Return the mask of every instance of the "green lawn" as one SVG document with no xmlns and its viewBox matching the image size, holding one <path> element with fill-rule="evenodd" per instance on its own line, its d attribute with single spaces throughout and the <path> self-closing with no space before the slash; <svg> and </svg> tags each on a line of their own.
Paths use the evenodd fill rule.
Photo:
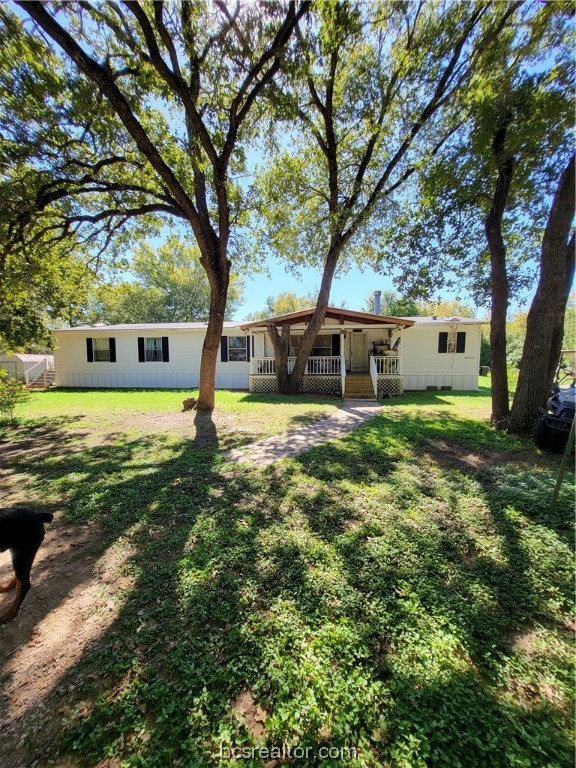
<svg viewBox="0 0 576 768">
<path fill-rule="evenodd" d="M 29 400 L 16 408 L 16 415 L 29 424 L 41 424 L 50 419 L 72 431 L 87 429 L 107 433 L 121 429 L 124 433 L 143 434 L 160 431 L 172 434 L 181 432 L 195 436 L 194 413 L 181 414 L 182 400 L 199 392 L 187 390 L 112 390 L 56 389 L 43 392 L 32 392 Z M 292 400 L 271 395 L 260 395 L 237 391 L 217 391 L 217 415 L 220 437 L 242 439 L 242 433 L 248 433 L 253 438 L 274 434 L 331 415 L 342 401 L 332 397 L 303 397 Z"/>
<path fill-rule="evenodd" d="M 247 440 L 235 431 L 249 419 L 258 425 L 255 433 L 270 434 L 330 412 L 339 401 L 296 400 L 220 392 L 214 421 L 190 427 L 190 435 L 145 429 L 155 414 L 172 412 L 185 393 L 147 392 L 51 392 L 39 395 L 20 409 L 21 425 L 3 430 L 0 450 L 10 448 L 5 473 L 21 492 L 35 494 L 38 503 L 60 508 L 60 527 L 98 525 L 101 552 L 114 548 L 129 552 L 124 569 L 132 585 L 117 597 L 117 618 L 72 668 L 60 685 L 67 694 L 52 716 L 59 720 L 65 764 L 195 768 L 232 765 L 225 749 L 288 745 L 310 751 L 293 765 L 319 766 L 320 748 L 349 749 L 323 765 L 452 768 L 573 765 L 573 489 L 567 482 L 554 517 L 547 510 L 559 458 L 540 454 L 529 442 L 494 432 L 488 424 L 489 394 L 485 381 L 479 393 L 425 392 L 385 401 L 382 414 L 345 438 L 262 470 L 227 464 L 221 449 Z M 269 757 L 240 757 L 237 766 L 275 765 Z M 135 426 L 126 415 L 149 413 Z"/>
</svg>

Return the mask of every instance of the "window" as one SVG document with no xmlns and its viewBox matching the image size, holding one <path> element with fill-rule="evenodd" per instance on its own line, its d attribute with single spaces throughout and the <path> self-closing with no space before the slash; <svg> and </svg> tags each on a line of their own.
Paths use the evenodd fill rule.
<svg viewBox="0 0 576 768">
<path fill-rule="evenodd" d="M 247 337 L 243 336 L 230 336 L 228 339 L 228 359 L 230 362 L 247 361 Z"/>
<path fill-rule="evenodd" d="M 466 337 L 466 333 L 464 332 L 451 333 L 445 332 L 439 332 L 438 353 L 465 353 Z"/>
<path fill-rule="evenodd" d="M 168 337 L 138 337 L 138 359 L 140 363 L 151 362 L 158 362 L 169 363 L 169 341 Z"/>
<path fill-rule="evenodd" d="M 115 338 L 86 338 L 86 344 L 87 360 L 89 363 L 98 362 L 116 362 L 116 351 Z"/>
<path fill-rule="evenodd" d="M 100 339 L 97 338 L 93 340 L 94 358 L 95 362 L 110 362 L 110 351 L 109 340 L 108 338 Z"/>
<path fill-rule="evenodd" d="M 314 341 L 314 345 L 311 352 L 311 356 L 331 356 L 334 354 L 333 349 L 333 339 L 332 335 L 326 334 L 318 334 Z M 292 356 L 296 356 L 301 345 L 302 335 L 300 335 L 291 337 L 291 352 Z"/>
<path fill-rule="evenodd" d="M 145 362 L 154 361 L 162 362 L 163 358 L 162 351 L 162 337 L 151 337 L 145 339 Z"/>
</svg>

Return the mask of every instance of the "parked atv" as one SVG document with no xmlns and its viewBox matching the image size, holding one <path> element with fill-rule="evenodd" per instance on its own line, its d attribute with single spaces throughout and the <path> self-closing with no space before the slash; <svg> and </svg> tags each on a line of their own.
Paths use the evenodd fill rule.
<svg viewBox="0 0 576 768">
<path fill-rule="evenodd" d="M 533 441 L 539 448 L 560 453 L 564 451 L 571 427 L 575 417 L 576 399 L 576 382 L 574 372 L 565 366 L 560 366 L 553 388 L 551 397 L 547 400 L 547 409 L 540 408 L 540 414 L 534 422 L 531 433 Z M 571 386 L 562 388 L 561 384 L 572 378 Z"/>
</svg>

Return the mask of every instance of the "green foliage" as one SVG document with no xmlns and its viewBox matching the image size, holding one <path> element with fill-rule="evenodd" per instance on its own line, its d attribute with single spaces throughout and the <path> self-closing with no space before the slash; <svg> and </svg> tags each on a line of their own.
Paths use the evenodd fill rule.
<svg viewBox="0 0 576 768">
<path fill-rule="evenodd" d="M 257 312 L 247 316 L 245 320 L 253 320 L 264 319 L 294 312 L 303 309 L 314 307 L 316 303 L 316 296 L 310 295 L 300 297 L 291 292 L 283 292 L 275 297 L 270 295 L 267 299 L 265 308 Z"/>
<path fill-rule="evenodd" d="M 507 357 L 508 363 L 511 367 L 518 368 L 521 360 L 526 334 L 527 312 L 517 312 L 510 320 L 507 324 L 506 332 L 507 350 Z M 562 348 L 566 350 L 576 350 L 576 294 L 573 293 L 568 304 L 565 317 L 563 341 Z"/>
<path fill-rule="evenodd" d="M 295 400 L 219 392 L 227 419 L 218 425 L 187 420 L 185 435 L 149 431 L 162 420 L 151 418 L 179 405 L 179 392 L 49 392 L 21 410 L 30 420 L 11 436 L 11 475 L 41 503 L 64 504 L 63 525 L 69 528 L 91 521 L 94 558 L 116 554 L 125 588 L 114 596 L 116 616 L 59 682 L 49 714 L 62 737 L 60 762 L 71 760 L 91 767 L 110 759 L 122 766 L 230 766 L 220 748 L 286 744 L 308 747 L 358 747 L 357 758 L 330 760 L 334 767 L 375 768 L 382 765 L 451 767 L 569 766 L 573 759 L 573 650 L 571 632 L 573 601 L 573 492 L 567 483 L 556 515 L 548 516 L 548 503 L 555 480 L 556 462 L 540 455 L 530 443 L 493 430 L 488 424 L 489 392 L 474 393 L 416 393 L 387 403 L 382 414 L 348 436 L 262 470 L 228 464 L 220 449 L 244 441 L 242 427 L 279 407 L 299 413 Z M 250 697 L 262 707 L 262 737 L 242 715 L 238 701 Z M 139 426 L 125 420 L 126 410 L 144 415 Z M 239 417 L 231 434 L 222 430 L 234 411 Z M 246 759 L 237 764 L 256 768 L 267 761 Z M 319 764 L 311 757 L 297 761 L 305 768 Z"/>
<path fill-rule="evenodd" d="M 101 321 L 111 324 L 124 323 L 150 323 L 207 321 L 210 308 L 210 288 L 206 274 L 200 263 L 200 254 L 197 246 L 186 244 L 175 235 L 170 235 L 163 244 L 157 247 L 144 243 L 136 247 L 129 269 L 135 280 L 100 285 L 94 295 L 86 320 L 91 323 Z M 232 274 L 228 294 L 226 319 L 232 319 L 242 299 L 243 280 Z"/>
<path fill-rule="evenodd" d="M 24 385 L 14 378 L 9 376 L 7 371 L 0 369 L 0 419 L 7 419 L 10 423 L 14 422 L 14 413 L 17 405 L 24 403 L 30 396 Z"/>
<path fill-rule="evenodd" d="M 259 121 L 246 119 L 261 89 L 272 81 L 281 49 L 287 45 L 295 14 L 278 4 L 251 3 L 238 8 L 232 23 L 225 5 L 201 2 L 170 4 L 134 4 L 124 7 L 111 3 L 43 6 L 4 4 L 0 7 L 0 258 L 0 342 L 16 348 L 48 340 L 47 324 L 51 317 L 74 322 L 86 300 L 86 287 L 121 265 L 135 242 L 160 232 L 162 225 L 183 226 L 187 235 L 196 237 L 205 257 L 203 265 L 221 278 L 220 290 L 228 281 L 228 260 L 232 255 L 238 269 L 247 253 L 247 239 L 240 234 L 248 219 L 245 197 L 246 156 Z M 143 304 L 149 303 L 152 316 L 189 319 L 205 313 L 204 304 L 188 294 L 189 282 L 180 277 L 171 285 L 167 311 L 160 311 L 160 295 L 123 286 L 112 299 L 111 313 L 124 318 L 142 313 Z M 63 52 L 66 42 L 79 45 L 80 58 Z M 52 42 L 52 25 L 62 28 L 58 43 Z M 238 282 L 227 310 L 232 312 L 238 299 Z M 203 278 L 195 294 L 204 295 L 206 282 Z"/>
<path fill-rule="evenodd" d="M 563 342 L 563 348 L 567 350 L 576 350 L 576 292 L 573 292 L 570 297 L 566 311 L 564 331 Z"/>
<path fill-rule="evenodd" d="M 574 73 L 572 19 L 566 3 L 553 3 L 540 6 L 525 3 L 514 21 L 480 59 L 468 87 L 459 94 L 460 127 L 429 163 L 423 164 L 381 228 L 380 252 L 374 263 L 387 272 L 391 266 L 401 269 L 399 286 L 402 292 L 426 299 L 439 289 L 465 287 L 480 307 L 491 305 L 490 266 L 484 227 L 493 199 L 498 172 L 493 147 L 494 137 L 503 123 L 507 125 L 504 155 L 500 160 L 512 159 L 512 181 L 502 225 L 511 295 L 518 295 L 531 289 L 536 277 L 543 230 L 546 221 L 550 196 L 572 148 Z"/>
<path fill-rule="evenodd" d="M 381 305 L 381 309 L 380 314 L 394 317 L 411 316 L 416 316 L 421 314 L 417 303 L 412 299 L 400 296 L 394 291 L 382 291 L 380 299 Z M 367 297 L 362 310 L 370 313 L 374 313 L 374 294 L 370 293 Z"/>
<path fill-rule="evenodd" d="M 423 317 L 438 316 L 448 317 L 452 316 L 465 317 L 475 317 L 475 311 L 473 307 L 458 300 L 439 300 L 426 302 L 407 297 L 403 297 L 392 291 L 381 291 L 381 314 L 393 316 L 419 316 Z M 367 296 L 363 311 L 374 312 L 374 297 L 373 293 Z"/>
<path fill-rule="evenodd" d="M 483 326 L 481 334 L 480 361 L 480 366 L 491 366 L 491 355 L 490 346 L 489 331 Z"/>
<path fill-rule="evenodd" d="M 477 46 L 482 45 L 484 33 L 490 37 L 506 9 L 500 4 L 477 16 L 474 4 L 328 3 L 314 4 L 308 25 L 302 25 L 298 48 L 288 62 L 289 74 L 273 91 L 276 122 L 266 144 L 272 157 L 257 179 L 254 202 L 264 222 L 260 231 L 261 245 L 292 264 L 323 265 L 331 246 L 345 241 L 344 260 L 377 260 L 379 232 L 393 219 L 392 192 L 433 159 L 436 143 L 449 135 L 458 119 L 452 107 L 461 77 L 465 82 Z M 464 40 L 457 62 L 458 76 L 452 69 L 455 38 Z M 445 103 L 440 96 L 446 87 L 455 89 Z M 298 119 L 297 129 L 292 125 L 295 115 Z"/>
</svg>

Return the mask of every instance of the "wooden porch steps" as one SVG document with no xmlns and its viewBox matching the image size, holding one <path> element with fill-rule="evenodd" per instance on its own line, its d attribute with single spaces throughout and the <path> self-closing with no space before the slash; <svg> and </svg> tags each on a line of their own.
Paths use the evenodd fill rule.
<svg viewBox="0 0 576 768">
<path fill-rule="evenodd" d="M 372 379 L 370 375 L 366 374 L 347 374 L 345 382 L 345 397 L 349 399 L 376 400 L 374 393 Z"/>
<path fill-rule="evenodd" d="M 55 371 L 52 369 L 48 369 L 36 380 L 32 381 L 28 384 L 27 389 L 32 390 L 45 389 L 49 388 L 54 385 L 55 381 Z"/>
</svg>

